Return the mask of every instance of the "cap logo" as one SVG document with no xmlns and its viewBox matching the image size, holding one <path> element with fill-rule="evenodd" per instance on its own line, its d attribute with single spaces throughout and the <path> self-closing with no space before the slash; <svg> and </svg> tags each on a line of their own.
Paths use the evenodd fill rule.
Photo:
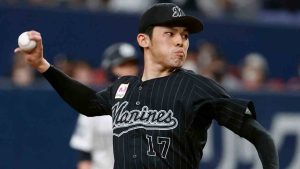
<svg viewBox="0 0 300 169">
<path fill-rule="evenodd" d="M 173 17 L 178 17 L 185 16 L 184 12 L 177 6 L 176 6 L 172 8 L 173 12 L 172 18 Z"/>
</svg>

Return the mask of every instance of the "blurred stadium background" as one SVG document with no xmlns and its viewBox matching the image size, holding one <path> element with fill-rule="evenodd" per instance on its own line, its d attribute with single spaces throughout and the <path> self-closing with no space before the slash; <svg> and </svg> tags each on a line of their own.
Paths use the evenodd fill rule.
<svg viewBox="0 0 300 169">
<path fill-rule="evenodd" d="M 21 58 L 12 53 L 17 46 L 17 39 L 20 33 L 27 30 L 36 30 L 42 33 L 45 56 L 49 61 L 62 69 L 71 76 L 98 90 L 107 84 L 105 75 L 100 66 L 103 50 L 112 43 L 123 41 L 133 43 L 137 48 L 136 37 L 138 21 L 141 12 L 156 2 L 174 2 L 180 5 L 187 13 L 196 15 L 203 20 L 205 28 L 203 33 L 191 37 L 190 44 L 189 58 L 185 67 L 214 79 L 223 85 L 234 96 L 252 99 L 256 105 L 258 120 L 270 131 L 274 138 L 280 154 L 280 169 L 300 169 L 300 52 L 299 48 L 300 40 L 300 0 L 171 0 L 167 1 L 155 0 L 16 0 L 0 0 L 0 75 L 0 169 L 75 169 L 77 154 L 69 146 L 69 140 L 75 126 L 77 115 L 53 90 L 38 73 L 25 65 Z M 223 128 L 213 125 L 209 133 L 209 141 L 205 150 L 205 155 L 200 165 L 200 169 L 257 169 L 261 168 L 253 147 Z"/>
</svg>

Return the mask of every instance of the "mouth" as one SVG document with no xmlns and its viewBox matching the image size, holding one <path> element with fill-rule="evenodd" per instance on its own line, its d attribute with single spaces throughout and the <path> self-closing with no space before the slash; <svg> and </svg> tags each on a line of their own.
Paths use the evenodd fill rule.
<svg viewBox="0 0 300 169">
<path fill-rule="evenodd" d="M 183 50 L 178 50 L 174 52 L 176 56 L 183 57 L 185 56 L 185 54 Z"/>
</svg>

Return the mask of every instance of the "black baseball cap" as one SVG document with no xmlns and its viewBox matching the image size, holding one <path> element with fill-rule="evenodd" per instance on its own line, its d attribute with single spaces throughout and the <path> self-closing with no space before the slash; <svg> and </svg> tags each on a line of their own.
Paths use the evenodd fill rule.
<svg viewBox="0 0 300 169">
<path fill-rule="evenodd" d="M 203 26 L 202 22 L 198 19 L 192 16 L 185 15 L 185 14 L 182 9 L 177 6 L 176 4 L 172 3 L 157 3 L 147 10 L 145 12 L 141 17 L 140 20 L 139 29 L 139 33 L 145 33 L 148 27 L 153 26 L 179 26 L 186 27 L 189 33 L 195 33 L 200 32 L 203 30 Z"/>
</svg>

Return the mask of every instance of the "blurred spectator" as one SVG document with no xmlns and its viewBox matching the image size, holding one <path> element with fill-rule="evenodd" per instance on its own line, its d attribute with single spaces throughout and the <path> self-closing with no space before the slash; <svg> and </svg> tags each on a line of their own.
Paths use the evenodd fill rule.
<svg viewBox="0 0 300 169">
<path fill-rule="evenodd" d="M 255 20 L 257 17 L 257 15 L 260 10 L 262 5 L 260 0 L 197 0 L 197 4 L 200 11 L 206 16 L 212 18 L 232 18 L 248 20 Z"/>
<path fill-rule="evenodd" d="M 89 86 L 93 85 L 93 71 L 90 65 L 86 62 L 82 60 L 76 60 L 78 61 L 74 61 L 72 65 L 73 65 L 72 74 L 71 72 L 71 77 L 80 82 L 86 85 L 90 85 Z"/>
<path fill-rule="evenodd" d="M 152 6 L 156 1 L 154 0 L 110 0 L 108 4 L 108 10 L 114 12 L 118 12 L 135 13 L 141 13 Z"/>
<path fill-rule="evenodd" d="M 110 0 L 64 0 L 65 2 L 63 4 L 68 7 L 74 9 L 86 9 L 94 11 L 101 10 L 106 10 L 108 7 L 108 3 L 109 5 Z"/>
<path fill-rule="evenodd" d="M 116 80 L 118 77 L 126 75 L 136 75 L 139 73 L 138 62 L 137 52 L 133 46 L 131 44 L 123 42 L 120 42 L 110 46 L 106 49 L 102 57 L 103 59 L 100 67 L 94 71 L 94 83 L 99 87 L 103 87 L 107 85 L 111 82 Z"/>
<path fill-rule="evenodd" d="M 21 6 L 29 6 L 42 7 L 57 8 L 59 7 L 77 9 L 100 10 L 107 10 L 115 12 L 140 13 L 149 7 L 156 2 L 165 3 L 169 2 L 177 4 L 186 11 L 196 11 L 200 12 L 206 16 L 213 18 L 221 18 L 226 17 L 251 20 L 256 19 L 257 14 L 263 9 L 270 10 L 274 10 L 287 11 L 292 13 L 296 12 L 300 10 L 300 1 L 298 0 L 232 0 L 50 0 L 1 0 L 0 5 Z"/>
<path fill-rule="evenodd" d="M 197 54 L 197 61 L 198 73 L 205 77 L 210 78 L 214 80 L 220 84 L 225 88 L 228 90 L 236 90 L 240 89 L 240 85 L 239 80 L 228 71 L 228 66 L 226 61 L 219 50 L 216 45 L 210 42 L 204 42 L 199 46 Z"/>
<path fill-rule="evenodd" d="M 269 78 L 268 76 L 269 70 L 268 63 L 264 56 L 258 53 L 249 53 L 244 58 L 241 70 L 241 78 L 242 82 L 243 90 L 248 91 L 258 91 L 262 90 L 269 91 L 283 91 L 285 88 L 285 83 L 283 79 L 279 78 Z"/>
<path fill-rule="evenodd" d="M 68 58 L 66 54 L 57 54 L 54 58 L 54 65 L 64 72 L 66 74 L 70 76 L 71 76 L 73 67 L 72 63 Z"/>
<path fill-rule="evenodd" d="M 266 89 L 266 85 L 268 70 L 268 65 L 267 61 L 264 57 L 264 56 L 258 53 L 250 53 L 245 56 L 245 57 L 242 64 L 241 71 L 241 77 L 243 88 L 244 90 L 249 91 L 255 91 L 259 90 Z"/>
<path fill-rule="evenodd" d="M 86 0 L 86 5 L 88 9 L 93 10 L 106 10 L 108 5 L 111 0 Z"/>
<path fill-rule="evenodd" d="M 138 62 L 137 52 L 136 50 L 131 44 L 122 42 L 123 43 L 116 43 L 107 48 L 104 53 L 103 58 L 101 65 L 101 66 L 105 71 L 107 75 L 108 80 L 111 82 L 115 81 L 117 78 L 122 76 L 129 75 L 136 75 L 139 73 Z"/>
<path fill-rule="evenodd" d="M 15 54 L 14 57 L 12 70 L 11 75 L 11 81 L 13 86 L 16 87 L 27 87 L 32 85 L 35 79 L 35 77 L 33 69 L 27 64 L 26 65 L 25 59 L 17 54 Z"/>
<path fill-rule="evenodd" d="M 94 69 L 89 63 L 83 60 L 70 60 L 66 54 L 57 54 L 54 58 L 54 65 L 59 68 L 68 75 L 73 78 L 93 88 L 100 88 L 106 85 L 107 85 L 107 81 L 105 73 L 103 69 L 102 68 L 98 68 Z"/>
<path fill-rule="evenodd" d="M 109 84 L 109 81 L 106 76 L 107 76 L 105 70 L 102 68 L 100 67 L 93 70 L 93 84 L 95 88 L 97 88 L 101 89 Z"/>
<path fill-rule="evenodd" d="M 287 84 L 286 86 L 287 90 L 296 91 L 300 91 L 300 62 L 298 65 L 297 72 L 298 76 L 290 78 L 289 80 L 288 78 Z"/>
</svg>

